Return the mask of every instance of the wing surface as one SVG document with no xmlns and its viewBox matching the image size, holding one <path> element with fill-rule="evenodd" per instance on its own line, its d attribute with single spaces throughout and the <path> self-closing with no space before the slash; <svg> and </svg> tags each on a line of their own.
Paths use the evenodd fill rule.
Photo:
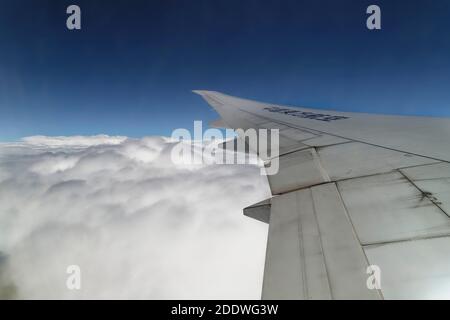
<svg viewBox="0 0 450 320">
<path fill-rule="evenodd" d="M 449 299 L 450 292 L 450 119 L 419 117 L 374 115 L 289 107 L 238 98 L 211 91 L 197 91 L 221 116 L 220 125 L 235 129 L 280 129 L 279 172 L 268 177 L 273 197 L 244 209 L 244 214 L 269 224 L 269 228 L 262 298 L 269 299 Z M 373 274 L 379 270 L 380 283 L 374 282 Z"/>
</svg>

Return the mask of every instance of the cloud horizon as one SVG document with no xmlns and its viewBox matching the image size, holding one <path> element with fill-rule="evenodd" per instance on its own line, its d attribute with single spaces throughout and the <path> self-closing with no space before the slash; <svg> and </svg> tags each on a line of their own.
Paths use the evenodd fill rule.
<svg viewBox="0 0 450 320">
<path fill-rule="evenodd" d="M 260 299 L 267 230 L 266 225 L 243 216 L 242 208 L 269 197 L 270 191 L 265 177 L 260 175 L 258 165 L 175 165 L 170 160 L 170 151 L 176 143 L 169 138 L 156 136 L 137 139 L 118 136 L 97 135 L 93 136 L 52 137 L 42 136 L 25 137 L 20 143 L 0 143 L 0 294 L 2 298 L 25 299 Z M 66 268 L 70 265 L 80 265 L 83 285 L 80 290 L 69 290 L 66 286 L 67 275 Z"/>
</svg>

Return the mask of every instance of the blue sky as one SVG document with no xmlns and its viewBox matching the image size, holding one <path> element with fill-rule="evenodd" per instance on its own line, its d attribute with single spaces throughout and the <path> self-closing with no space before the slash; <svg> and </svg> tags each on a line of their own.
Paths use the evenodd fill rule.
<svg viewBox="0 0 450 320">
<path fill-rule="evenodd" d="M 307 1 L 263 0 L 200 0 L 122 1 L 73 0 L 69 1 L 0 0 L 0 141 L 14 140 L 31 135 L 79 135 L 104 134 L 139 137 L 149 135 L 170 135 L 174 128 L 191 128 L 194 120 L 212 120 L 217 116 L 199 97 L 191 93 L 191 89 L 208 89 L 269 102 L 329 109 L 382 113 L 450 116 L 450 4 L 449 0 L 417 1 L 311 0 Z M 366 7 L 371 4 L 380 5 L 382 12 L 382 31 L 369 31 L 366 27 Z M 80 5 L 82 12 L 82 31 L 66 30 L 66 7 L 71 4 Z"/>
</svg>

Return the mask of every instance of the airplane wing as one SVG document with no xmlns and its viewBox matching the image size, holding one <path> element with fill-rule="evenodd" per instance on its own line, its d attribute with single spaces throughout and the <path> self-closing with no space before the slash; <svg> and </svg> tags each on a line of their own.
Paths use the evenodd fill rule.
<svg viewBox="0 0 450 320">
<path fill-rule="evenodd" d="M 268 177 L 273 197 L 244 209 L 244 214 L 269 224 L 269 229 L 262 295 L 262 299 L 449 299 L 450 293 L 450 119 L 406 116 L 391 116 L 297 108 L 242 99 L 211 91 L 196 91 L 221 115 L 220 126 L 235 129 L 280 129 L 279 172 Z"/>
</svg>

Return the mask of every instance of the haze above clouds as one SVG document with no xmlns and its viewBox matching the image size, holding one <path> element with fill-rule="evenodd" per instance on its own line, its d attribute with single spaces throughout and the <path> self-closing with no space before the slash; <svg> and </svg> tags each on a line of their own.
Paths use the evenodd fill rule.
<svg viewBox="0 0 450 320">
<path fill-rule="evenodd" d="M 174 165 L 170 158 L 170 151 L 176 142 L 164 137 L 150 137 L 139 139 L 103 136 L 83 137 L 53 137 L 37 136 L 23 139 L 20 143 L 0 144 L 0 298 L 47 298 L 68 299 L 89 298 L 184 299 L 211 298 L 256 299 L 260 298 L 267 231 L 266 225 L 243 216 L 242 208 L 269 197 L 270 191 L 265 177 L 260 175 L 259 167 L 252 165 Z M 66 268 L 70 265 L 80 265 L 82 290 L 68 290 Z"/>
</svg>

